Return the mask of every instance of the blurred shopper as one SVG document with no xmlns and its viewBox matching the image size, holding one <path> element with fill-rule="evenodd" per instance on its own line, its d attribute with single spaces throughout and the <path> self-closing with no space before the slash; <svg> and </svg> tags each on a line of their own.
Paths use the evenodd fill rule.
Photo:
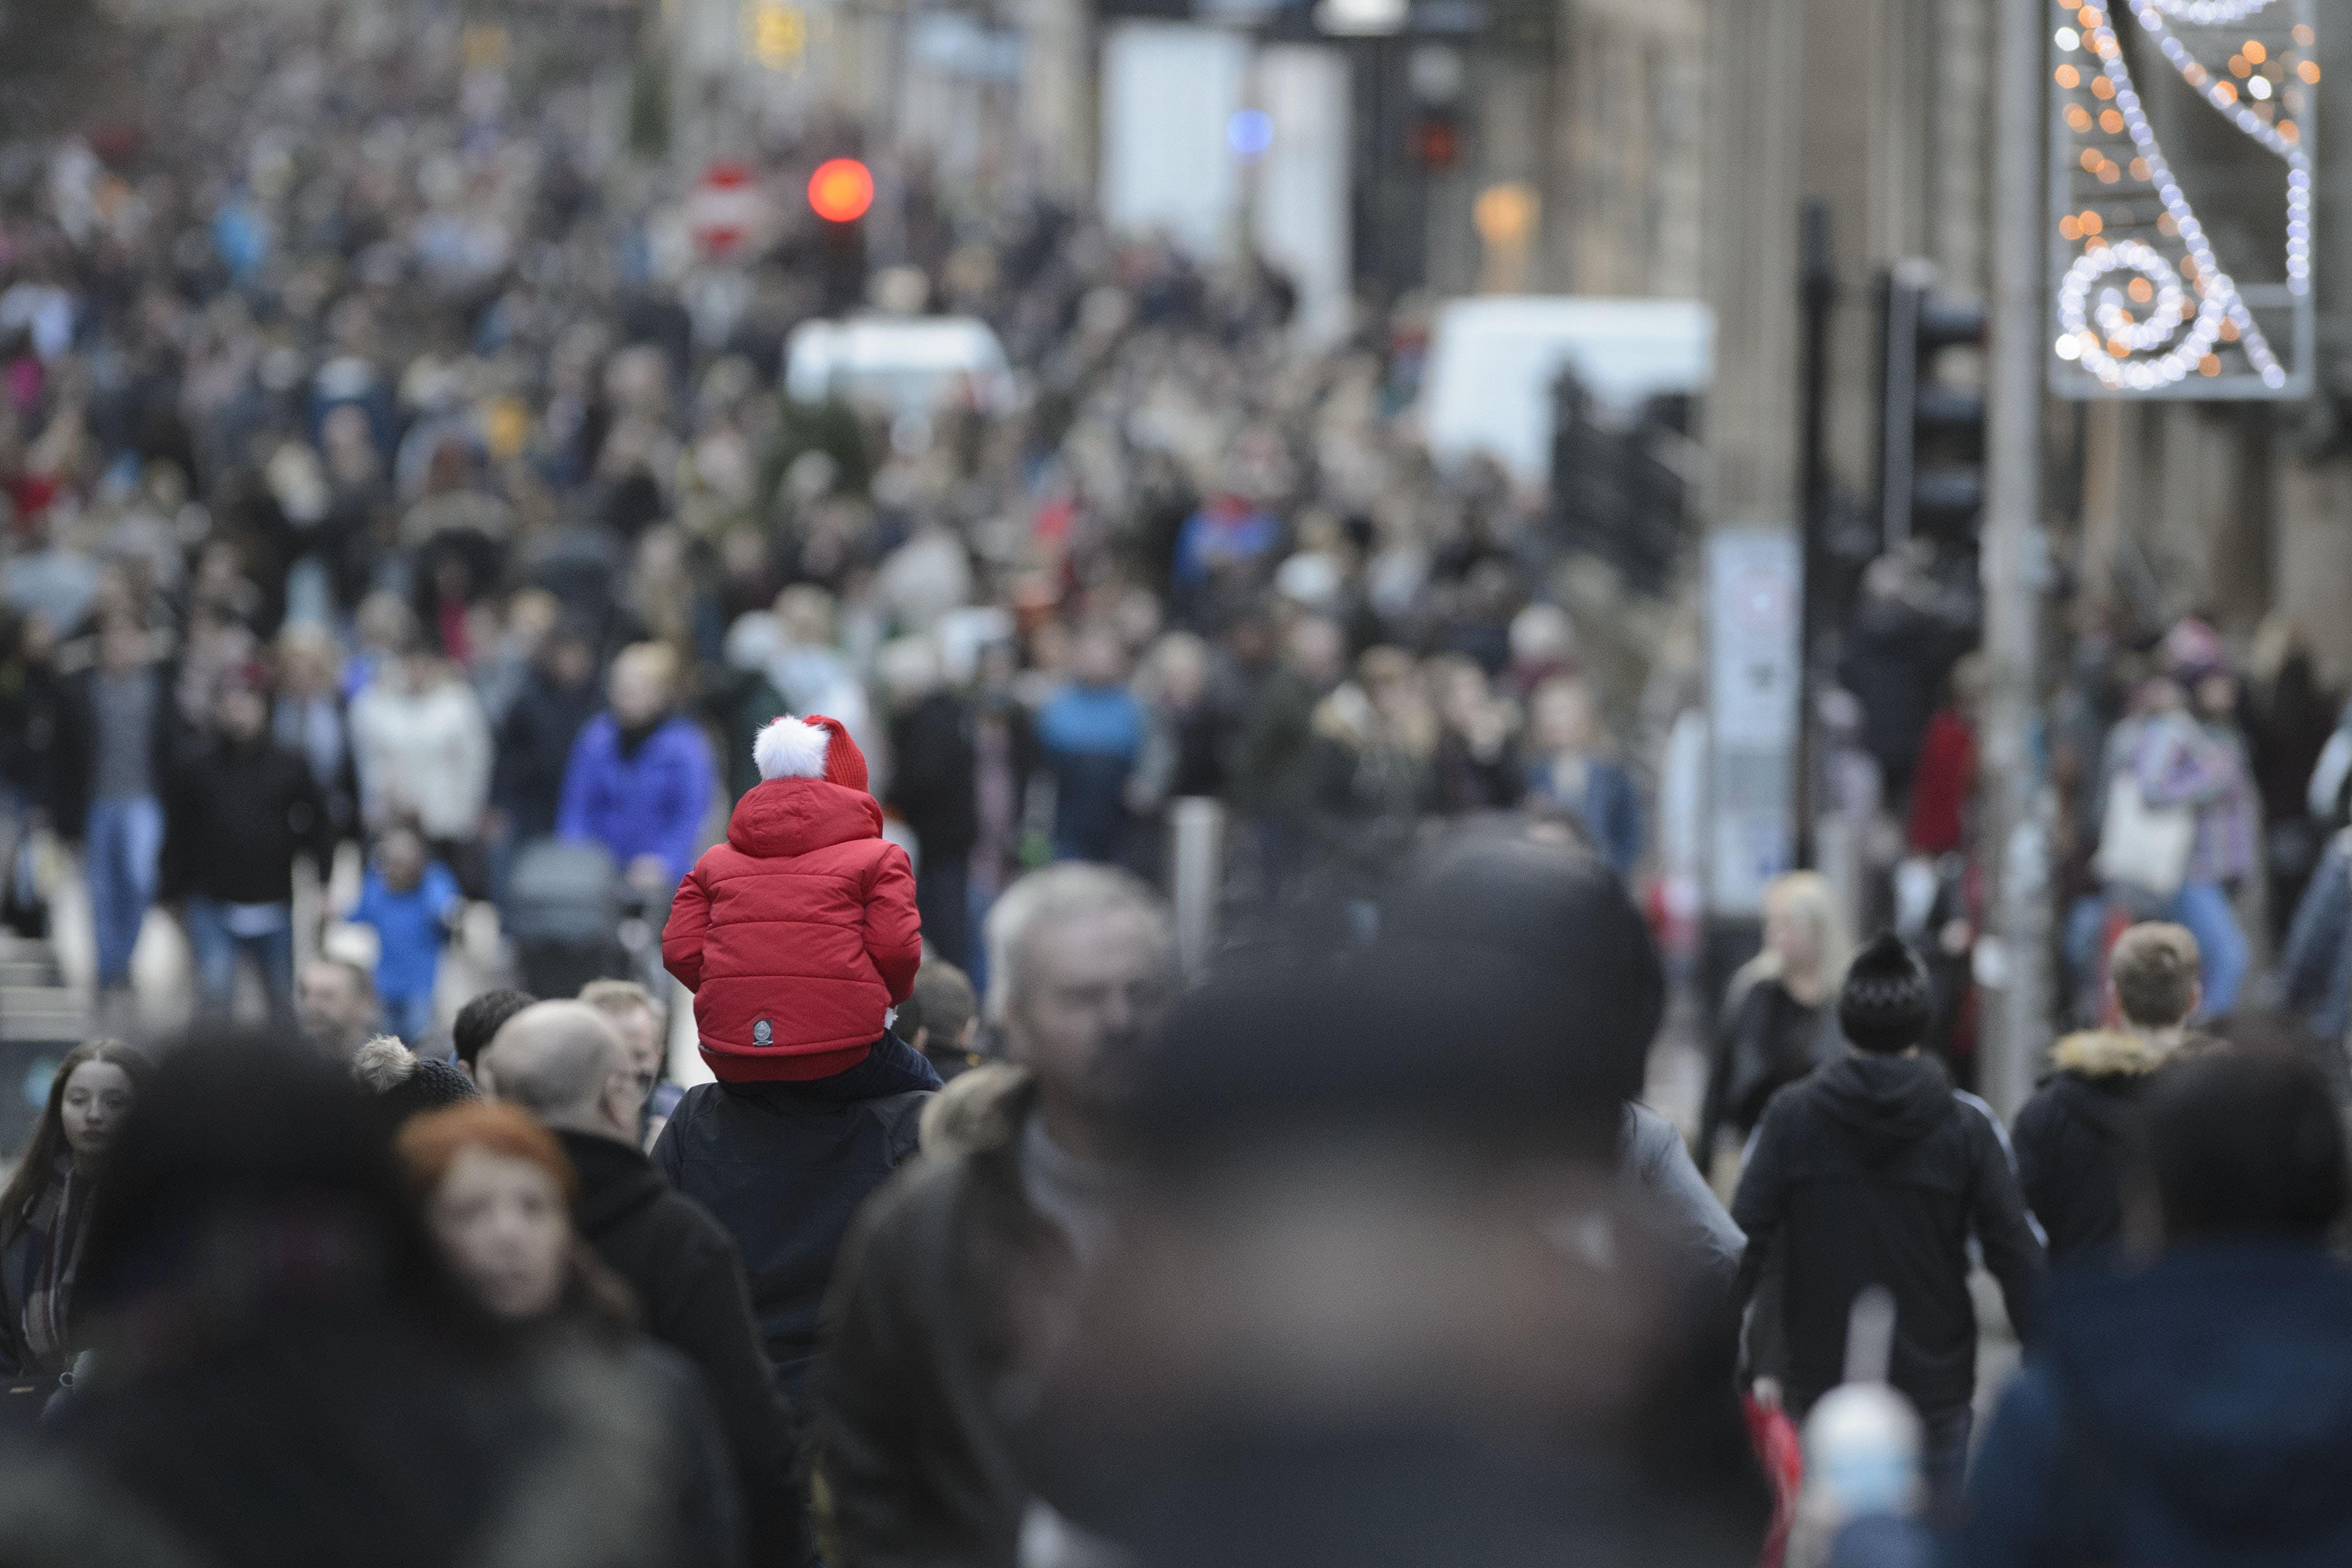
<svg viewBox="0 0 2352 1568">
<path fill-rule="evenodd" d="M 2352 1496 L 2339 1480 L 2352 1458 L 2352 1279 L 2329 1245 L 2347 1206 L 2345 1134 L 2324 1078 L 2312 1065 L 2270 1053 L 2246 1051 L 2184 1062 L 2155 1083 L 2141 1106 L 2143 1132 L 2126 1176 L 2131 1270 L 2075 1270 L 2053 1286 L 2042 1333 L 1994 1414 L 1970 1483 L 1969 1517 L 1950 1559 L 1969 1568 L 2231 1563 L 2312 1567 L 2352 1559 Z"/>
<path fill-rule="evenodd" d="M 968 704 L 944 685 L 935 647 L 926 641 L 909 640 L 885 651 L 897 666 L 885 671 L 899 705 L 890 723 L 891 766 L 888 805 L 917 837 L 916 892 L 925 949 L 948 963 L 961 965 L 970 960 L 970 859 L 979 834 L 971 714 Z"/>
<path fill-rule="evenodd" d="M 1279 894 L 1306 869 L 1318 805 L 1314 718 L 1320 702 L 1338 686 L 1346 670 L 1346 644 L 1339 626 L 1328 620 L 1309 617 L 1290 628 L 1280 664 L 1265 678 L 1246 711 L 1234 769 L 1234 802 L 1255 840 L 1256 870 L 1267 894 Z"/>
<path fill-rule="evenodd" d="M 1697 1142 L 1700 1167 L 1712 1173 L 1718 1132 L 1727 1130 L 1743 1142 L 1775 1092 L 1835 1056 L 1838 1047 L 1833 1003 L 1844 973 L 1850 945 L 1834 891 L 1819 874 L 1795 871 L 1774 879 L 1765 892 L 1763 951 L 1733 976 L 1709 1072 Z"/>
<path fill-rule="evenodd" d="M 1356 679 L 1340 685 L 1318 705 L 1314 719 L 1318 777 L 1318 824 L 1323 866 L 1354 894 L 1366 894 L 1394 871 L 1411 852 L 1420 824 L 1437 804 L 1435 762 L 1439 726 L 1410 658 L 1395 648 L 1375 647 L 1360 658 Z"/>
<path fill-rule="evenodd" d="M 478 1059 L 505 1022 L 539 1000 L 529 993 L 512 989 L 498 989 L 478 994 L 460 1007 L 452 1024 L 453 1058 L 469 1078 L 478 1078 Z"/>
<path fill-rule="evenodd" d="M 1537 688 L 1530 698 L 1528 798 L 1530 807 L 1556 813 L 1574 824 L 1617 874 L 1630 879 L 1643 853 L 1645 838 L 1639 795 L 1627 771 L 1608 752 L 1590 687 L 1580 679 L 1555 677 Z"/>
<path fill-rule="evenodd" d="M 1144 713 L 1126 683 L 1126 658 L 1116 637 L 1105 628 L 1082 631 L 1072 652 L 1071 678 L 1037 710 L 1036 734 L 1042 758 L 1055 783 L 1054 849 L 1056 858 L 1120 865 L 1132 851 L 1127 785 L 1144 748 Z"/>
<path fill-rule="evenodd" d="M 2250 763 L 2262 806 L 2263 858 L 2268 879 L 2266 900 L 2273 942 L 2281 942 L 2335 825 L 2309 811 L 2308 786 L 2336 727 L 2341 702 L 2322 686 L 2315 658 L 2302 626 L 2274 612 L 2258 630 L 2249 662 L 2245 711 Z"/>
<path fill-rule="evenodd" d="M 578 736 L 602 708 L 595 648 L 584 626 L 562 623 L 551 633 L 540 651 L 498 731 L 490 801 L 501 818 L 502 838 L 509 849 L 556 834 L 565 777 Z"/>
<path fill-rule="evenodd" d="M 381 835 L 350 920 L 377 932 L 379 951 L 373 981 L 390 1028 L 415 1047 L 435 1028 L 440 956 L 463 907 L 463 894 L 449 868 L 429 858 L 424 840 L 413 828 L 398 825 Z"/>
<path fill-rule="evenodd" d="M 678 671 L 676 655 L 662 644 L 641 643 L 625 649 L 614 661 L 609 683 L 609 708 L 579 731 L 565 775 L 556 830 L 561 837 L 604 845 L 637 892 L 667 897 L 687 873 L 693 860 L 716 784 L 709 745 L 698 724 L 674 708 Z"/>
<path fill-rule="evenodd" d="M 369 970 L 345 958 L 321 956 L 306 962 L 297 978 L 295 1003 L 297 1017 L 308 1041 L 333 1062 L 345 1065 L 377 1027 L 382 1011 Z"/>
<path fill-rule="evenodd" d="M 477 1100 L 409 1121 L 397 1134 L 399 1158 L 420 1198 L 428 1228 L 460 1281 L 492 1317 L 540 1343 L 608 1358 L 656 1389 L 677 1551 L 683 1562 L 723 1564 L 741 1562 L 740 1528 L 724 1447 L 698 1375 L 682 1356 L 637 1336 L 635 1300 L 576 1236 L 569 1210 L 579 1185 L 569 1159 L 552 1134 L 514 1106 Z"/>
<path fill-rule="evenodd" d="M 276 645 L 274 698 L 270 716 L 270 733 L 277 745 L 306 762 L 326 807 L 327 831 L 336 842 L 358 831 L 357 785 L 351 749 L 347 708 L 340 688 L 341 654 L 331 634 L 319 626 L 306 623 L 286 626 Z"/>
<path fill-rule="evenodd" d="M 2276 1002 L 2295 1014 L 2314 1037 L 2343 1046 L 2352 1030 L 2352 827 L 2336 832 L 2329 840 L 2307 882 L 2285 933 L 2271 982 Z"/>
<path fill-rule="evenodd" d="M 746 1561 L 754 1568 L 801 1568 L 807 1556 L 807 1503 L 797 1483 L 793 1424 L 764 1359 L 740 1258 L 727 1233 L 700 1205 L 674 1192 L 638 1148 L 642 1075 L 606 1014 L 592 1003 L 550 1002 L 526 1008 L 502 1027 L 482 1064 L 499 1099 L 519 1104 L 555 1133 L 579 1181 L 572 1207 L 574 1225 L 601 1259 L 635 1293 L 646 1333 L 694 1363 L 727 1439 L 747 1547 Z"/>
<path fill-rule="evenodd" d="M 1525 789 L 1524 770 L 1519 761 L 1518 716 L 1515 706 L 1496 696 L 1486 671 L 1467 657 L 1449 656 L 1431 661 L 1426 673 L 1442 726 L 1435 762 L 1439 803 L 1445 811 L 1458 814 L 1507 808 L 1517 804 Z"/>
<path fill-rule="evenodd" d="M 478 1096 L 472 1079 L 451 1060 L 421 1058 L 395 1036 L 384 1035 L 367 1040 L 352 1059 L 352 1077 L 378 1099 L 395 1124 L 420 1114 L 448 1108 Z"/>
<path fill-rule="evenodd" d="M 899 1007 L 892 1028 L 910 1047 L 923 1054 L 946 1083 L 986 1061 L 979 1052 L 979 1019 L 977 999 L 970 977 L 953 964 L 927 957 L 919 970 L 908 999 Z"/>
<path fill-rule="evenodd" d="M 1984 696 L 1986 675 L 1981 655 L 1970 654 L 1955 662 L 1947 682 L 1947 700 L 1928 719 L 1914 775 L 1906 828 L 1906 847 L 1913 853 L 1932 858 L 1952 853 L 1964 846 L 1969 811 L 1976 796 L 1979 760 L 1977 724 Z"/>
<path fill-rule="evenodd" d="M 125 1128 L 98 1205 L 76 1293 L 100 1347 L 98 1376 L 75 1384 L 70 1415 L 41 1451 L 11 1454 L 0 1502 L 0 1537 L 20 1562 L 89 1563 L 95 1551 L 127 1563 L 341 1563 L 363 1568 L 542 1560 L 629 1568 L 694 1568 L 733 1562 L 723 1537 L 702 1539 L 678 1503 L 699 1480 L 677 1389 L 635 1356 L 602 1350 L 594 1334 L 502 1329 L 468 1298 L 420 1223 L 388 1142 L 383 1112 L 341 1066 L 243 1037 L 204 1037 L 161 1062 Z M 435 1184 L 448 1218 L 500 1300 L 512 1307 L 565 1279 L 560 1183 L 545 1165 L 481 1152 L 465 1182 Z M 486 1194 L 475 1172 L 504 1179 L 517 1163 L 530 1168 Z M 553 1192 L 552 1222 L 525 1208 Z"/>
<path fill-rule="evenodd" d="M 2175 924 L 2145 922 L 2127 929 L 2109 956 L 2109 991 L 2120 1028 L 2068 1036 L 2052 1052 L 2053 1073 L 2016 1116 L 2014 1137 L 2020 1182 L 2025 1198 L 2045 1233 L 2053 1264 L 2112 1249 L 2123 1231 L 2122 1163 L 2135 1125 L 2136 1109 L 2156 1074 L 2191 1043 L 2186 1026 L 2200 1009 L 2198 944 L 2188 931 Z"/>
<path fill-rule="evenodd" d="M 103 623 L 96 639 L 96 665 L 72 680 L 58 713 L 62 733 L 57 744 L 53 815 L 59 834 L 80 846 L 94 927 L 96 982 L 101 996 L 128 987 L 131 960 L 147 909 L 155 897 L 166 829 L 163 796 L 172 776 L 175 724 L 172 671 L 157 659 L 152 635 L 126 616 Z"/>
<path fill-rule="evenodd" d="M 1846 1375 L 1846 1334 L 1856 1296 L 1874 1286 L 1894 1295 L 1896 1330 L 1887 1381 L 1918 1408 L 1925 1428 L 1922 1472 L 1938 1510 L 1957 1502 L 1969 1450 L 1979 1329 L 1969 1285 L 1971 1238 L 1977 1241 L 2021 1337 L 2032 1332 L 2044 1262 L 1997 1122 L 1983 1103 L 1954 1090 L 1941 1063 L 1919 1053 L 1933 1019 L 1932 986 L 1924 964 L 1900 939 L 1885 932 L 1856 955 L 1841 986 L 1837 1017 L 1851 1050 L 1770 1100 L 1731 1207 L 1748 1241 L 1740 1276 L 1744 1292 L 1776 1291 L 1758 1314 L 1778 1326 L 1780 1343 L 1765 1345 L 1752 1367 L 1759 1403 L 1785 1405 L 1798 1420 Z"/>
<path fill-rule="evenodd" d="M 1015 1337 L 1069 1310 L 1076 1276 L 1099 1261 L 1110 1243 L 1114 1205 L 1129 1182 L 1114 1147 L 1108 1098 L 1130 1074 L 1174 988 L 1172 938 L 1163 907 L 1139 881 L 1109 868 L 1066 865 L 1029 878 L 1019 928 L 1007 935 L 1004 973 L 1008 1058 L 1024 1074 L 1003 1083 L 1003 1142 L 913 1168 L 862 1213 L 827 1298 L 812 1405 L 814 1463 L 832 1506 L 826 1559 L 843 1568 L 885 1563 L 1013 1561 L 1028 1496 L 994 1393 L 1017 1370 Z"/>
<path fill-rule="evenodd" d="M 761 732 L 757 752 L 763 782 L 737 803 L 726 842 L 707 852 L 679 889 L 663 940 L 664 963 L 693 993 L 700 1053 L 719 1081 L 688 1091 L 655 1148 L 655 1161 L 680 1191 L 704 1204 L 732 1233 L 747 1267 L 767 1352 L 788 1396 L 797 1399 L 814 1348 L 819 1306 L 843 1236 L 856 1207 L 916 1147 L 921 1099 L 940 1082 L 926 1061 L 887 1030 L 888 1008 L 908 996 L 921 953 L 913 886 L 904 852 L 881 838 L 881 809 L 867 792 L 864 757 L 837 721 L 779 719 Z M 773 942 L 778 921 L 799 932 L 789 952 Z"/>
<path fill-rule="evenodd" d="M 163 877 L 165 889 L 181 900 L 204 1008 L 225 1016 L 235 1000 L 240 957 L 253 961 L 274 1023 L 294 1021 L 293 876 L 297 854 L 309 853 L 321 873 L 331 866 L 334 839 L 325 798 L 307 761 L 278 745 L 268 731 L 268 709 L 257 669 L 245 669 L 225 678 L 215 701 L 212 742 L 176 768 L 169 790 Z"/>
<path fill-rule="evenodd" d="M 467 882 L 487 806 L 492 757 L 489 734 L 478 700 L 451 663 L 436 652 L 419 647 L 404 653 L 395 668 L 378 677 L 352 702 L 351 725 L 364 823 L 376 833 L 407 819 L 424 835 L 435 858 L 454 868 L 462 885 Z"/>
<path fill-rule="evenodd" d="M 98 1189 L 148 1066 L 142 1055 L 114 1040 L 91 1040 L 70 1049 L 55 1068 L 38 1121 L 5 1190 L 0 1190 L 0 1374 L 17 1381 L 54 1383 L 80 1348 L 74 1314 L 76 1285 Z"/>
<path fill-rule="evenodd" d="M 1284 953 L 1189 992 L 1114 1105 L 1130 1162 L 1118 1247 L 1104 1256 L 1069 1320 L 1024 1318 L 1018 1386 L 1040 1390 L 1023 1433 L 1024 1477 L 1052 1508 L 1031 1510 L 1033 1537 L 1055 1521 L 1150 1568 L 1391 1568 L 1456 1563 L 1513 1568 L 1566 1562 L 1744 1565 L 1755 1562 L 1769 1509 L 1731 1389 L 1730 1319 L 1616 1168 L 1622 1107 L 1642 1083 L 1646 998 L 1580 984 L 1647 937 L 1615 879 L 1592 864 L 1576 896 L 1548 904 L 1547 930 L 1566 920 L 1574 958 L 1551 970 L 1481 941 L 1513 904 L 1514 889 L 1488 889 L 1495 910 L 1463 904 L 1458 883 L 1364 954 Z M 1471 937 L 1439 942 L 1448 908 Z"/>
<path fill-rule="evenodd" d="M 629 980 L 599 979 L 583 985 L 577 998 L 602 1015 L 621 1040 L 641 1101 L 637 1139 L 637 1147 L 649 1151 L 684 1091 L 667 1074 L 667 1016 L 646 987 Z"/>
</svg>

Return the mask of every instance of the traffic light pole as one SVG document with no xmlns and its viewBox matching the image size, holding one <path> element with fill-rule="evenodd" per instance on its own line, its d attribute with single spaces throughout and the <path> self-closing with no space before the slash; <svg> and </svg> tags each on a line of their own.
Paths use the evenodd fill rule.
<svg viewBox="0 0 2352 1568">
<path fill-rule="evenodd" d="M 2044 319 L 2042 298 L 2042 81 L 2046 0 L 1998 0 L 1991 230 L 1993 258 L 1987 433 L 1987 504 L 1981 541 L 1989 696 L 1981 748 L 1984 814 L 1990 829 L 1979 837 L 1992 895 L 1990 964 L 1979 966 L 1987 984 L 1982 1089 L 1999 1113 L 2011 1116 L 2028 1095 L 2050 1026 L 2051 892 L 2042 783 L 2036 751 L 2041 679 L 2040 627 L 2045 555 L 2042 511 Z"/>
<path fill-rule="evenodd" d="M 1827 410 L 1831 323 L 1839 291 L 1827 201 L 1808 197 L 1800 211 L 1800 295 L 1803 336 L 1801 397 L 1801 582 L 1798 676 L 1794 846 L 1795 865 L 1806 870 L 1815 868 L 1818 803 L 1813 796 L 1817 768 L 1814 710 L 1824 584 L 1830 485 L 1827 448 Z"/>
</svg>

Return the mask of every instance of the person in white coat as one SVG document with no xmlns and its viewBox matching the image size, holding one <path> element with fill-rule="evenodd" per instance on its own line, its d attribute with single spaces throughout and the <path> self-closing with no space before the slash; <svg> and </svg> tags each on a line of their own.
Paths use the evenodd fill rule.
<svg viewBox="0 0 2352 1568">
<path fill-rule="evenodd" d="M 363 820 L 372 835 L 399 819 L 412 819 L 432 845 L 435 855 L 457 868 L 468 863 L 484 822 L 492 763 L 492 740 L 478 700 L 450 662 L 427 649 L 406 652 L 397 668 L 373 682 L 351 704 L 350 726 Z"/>
</svg>

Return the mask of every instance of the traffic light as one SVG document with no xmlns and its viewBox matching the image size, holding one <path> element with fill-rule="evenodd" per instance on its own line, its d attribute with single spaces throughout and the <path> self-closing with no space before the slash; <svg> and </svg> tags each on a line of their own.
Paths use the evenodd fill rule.
<svg viewBox="0 0 2352 1568">
<path fill-rule="evenodd" d="M 1984 342 L 1989 315 L 1982 301 L 1938 290 L 1932 264 L 1906 259 L 1882 277 L 1877 295 L 1880 429 L 1877 473 L 1883 545 L 1891 550 L 1918 534 L 1956 541 L 1972 532 L 1983 507 L 1985 399 L 1980 388 L 1953 383 L 1941 363 L 1950 349 Z"/>
<path fill-rule="evenodd" d="M 837 312 L 854 309 L 864 300 L 866 286 L 867 257 L 862 220 L 874 203 L 875 184 L 871 171 L 856 158 L 837 157 L 817 165 L 806 189 L 811 210 L 819 220 L 820 276 L 827 311 Z"/>
</svg>

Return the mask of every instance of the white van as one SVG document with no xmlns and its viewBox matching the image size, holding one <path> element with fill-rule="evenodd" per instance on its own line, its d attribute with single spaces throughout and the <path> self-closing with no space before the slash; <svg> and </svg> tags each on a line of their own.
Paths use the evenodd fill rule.
<svg viewBox="0 0 2352 1568">
<path fill-rule="evenodd" d="M 1555 382 L 1562 371 L 1573 369 L 1601 406 L 1630 416 L 1654 395 L 1704 393 L 1712 377 L 1715 324 L 1711 309 L 1699 301 L 1675 300 L 1495 296 L 1450 300 L 1437 310 L 1417 406 L 1432 458 L 1447 467 L 1483 452 L 1496 458 L 1522 483 L 1539 487 L 1549 480 Z"/>
<path fill-rule="evenodd" d="M 783 371 L 786 394 L 797 401 L 819 401 L 832 395 L 887 409 L 893 416 L 923 416 L 946 406 L 968 404 L 994 414 L 1010 408 L 1015 393 L 1007 357 L 994 331 L 980 320 L 959 317 L 893 317 L 877 315 L 805 322 L 793 331 L 787 343 Z"/>
</svg>

